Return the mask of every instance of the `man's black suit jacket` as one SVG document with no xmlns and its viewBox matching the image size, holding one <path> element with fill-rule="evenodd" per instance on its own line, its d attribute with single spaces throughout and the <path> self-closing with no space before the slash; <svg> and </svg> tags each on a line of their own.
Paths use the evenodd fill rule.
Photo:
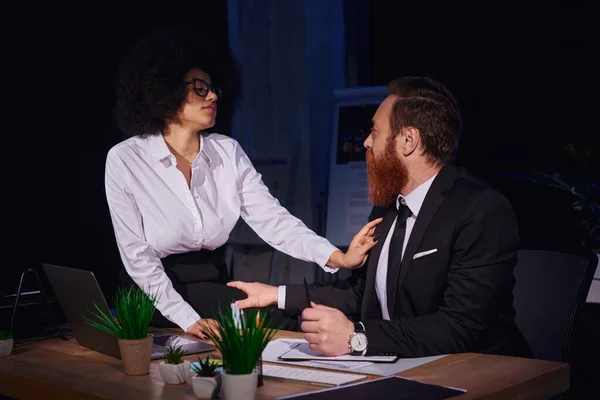
<svg viewBox="0 0 600 400">
<path fill-rule="evenodd" d="M 474 352 L 523 356 L 532 356 L 529 348 L 514 322 L 513 293 L 514 280 L 513 271 L 516 261 L 519 238 L 516 218 L 508 201 L 498 192 L 471 177 L 452 164 L 442 168 L 432 183 L 418 214 L 401 262 L 389 267 L 387 285 L 389 320 L 383 320 L 375 288 L 376 269 L 383 244 L 395 217 L 395 207 L 375 207 L 370 216 L 370 220 L 383 216 L 384 220 L 377 227 L 375 233 L 380 239 L 370 253 L 366 267 L 354 284 L 346 288 L 337 288 L 330 286 L 310 285 L 311 301 L 337 308 L 348 315 L 356 315 L 365 326 L 368 340 L 368 354 L 395 352 L 404 357 L 416 357 L 465 352 Z M 307 303 L 303 285 L 288 285 L 286 291 L 286 311 L 294 314 L 300 313 Z M 414 259 L 414 254 L 436 249 L 434 253 Z M 389 246 L 402 246 L 401 242 Z"/>
</svg>

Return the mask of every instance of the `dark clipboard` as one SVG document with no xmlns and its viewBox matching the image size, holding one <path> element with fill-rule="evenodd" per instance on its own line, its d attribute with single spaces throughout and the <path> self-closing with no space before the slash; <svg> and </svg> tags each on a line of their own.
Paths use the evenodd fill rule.
<svg viewBox="0 0 600 400">
<path fill-rule="evenodd" d="M 307 393 L 301 393 L 278 397 L 278 400 L 291 399 L 322 400 L 353 399 L 390 398 L 391 393 L 393 398 L 401 400 L 407 399 L 417 399 L 440 400 L 462 395 L 467 392 L 467 390 L 424 383 L 397 376 L 391 376 L 382 378 L 315 391 Z"/>
</svg>

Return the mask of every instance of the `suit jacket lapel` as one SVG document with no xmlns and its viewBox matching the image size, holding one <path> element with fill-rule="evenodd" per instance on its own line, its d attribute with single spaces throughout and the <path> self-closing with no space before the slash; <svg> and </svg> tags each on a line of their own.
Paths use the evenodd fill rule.
<svg viewBox="0 0 600 400">
<path fill-rule="evenodd" d="M 400 265 L 393 268 L 389 268 L 388 273 L 394 273 L 394 276 L 388 278 L 388 309 L 391 317 L 393 314 L 398 292 L 406 276 L 411 265 L 415 253 L 422 240 L 429 225 L 439 207 L 445 200 L 443 193 L 452 187 L 457 177 L 457 171 L 454 166 L 449 165 L 442 168 L 429 189 L 418 214 L 405 249 Z"/>
<path fill-rule="evenodd" d="M 386 212 L 373 218 L 374 219 L 382 216 L 384 219 L 375 229 L 374 235 L 380 235 L 377 243 L 371 250 L 367 263 L 367 270 L 365 286 L 361 311 L 361 316 L 363 319 L 367 318 L 370 304 L 376 296 L 374 296 L 375 292 L 375 277 L 382 248 L 390 229 L 396 214 L 392 208 L 387 208 Z"/>
</svg>

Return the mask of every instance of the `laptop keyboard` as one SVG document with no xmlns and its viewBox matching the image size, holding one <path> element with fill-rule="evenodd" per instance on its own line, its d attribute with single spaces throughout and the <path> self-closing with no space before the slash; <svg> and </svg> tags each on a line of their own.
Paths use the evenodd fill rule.
<svg viewBox="0 0 600 400">
<path fill-rule="evenodd" d="M 195 353 L 214 350 L 214 346 L 209 344 L 186 338 L 181 336 L 168 334 L 154 333 L 154 341 L 152 351 L 153 358 L 163 358 L 168 345 L 179 346 L 181 347 L 185 354 L 193 354 Z"/>
</svg>

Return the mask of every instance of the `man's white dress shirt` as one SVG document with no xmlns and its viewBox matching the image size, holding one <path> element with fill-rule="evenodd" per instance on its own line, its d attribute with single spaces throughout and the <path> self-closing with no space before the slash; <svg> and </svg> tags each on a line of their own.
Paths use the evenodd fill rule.
<svg viewBox="0 0 600 400">
<path fill-rule="evenodd" d="M 387 235 L 381 251 L 377 266 L 375 285 L 377 297 L 381 307 L 382 315 L 384 320 L 390 320 L 387 304 L 387 276 L 390 244 L 397 220 L 395 219 Z M 397 210 L 401 203 L 409 208 L 411 213 L 406 221 L 406 231 L 402 248 L 402 258 L 417 217 L 426 195 L 436 175 L 419 186 L 405 197 L 398 196 L 396 204 Z"/>
<path fill-rule="evenodd" d="M 189 187 L 183 174 L 176 167 L 176 159 L 169 150 L 161 134 L 129 138 L 111 148 L 106 158 L 105 181 L 106 195 L 120 256 L 127 272 L 140 287 L 159 295 L 157 308 L 165 317 L 185 330 L 200 318 L 197 312 L 176 292 L 160 261 L 167 255 L 207 249 L 212 250 L 224 245 L 240 216 L 264 240 L 276 249 L 301 260 L 316 263 L 328 272 L 338 271 L 325 266 L 328 259 L 337 248 L 311 230 L 301 221 L 289 213 L 271 194 L 240 145 L 232 138 L 213 133 L 201 135 L 201 150 L 192 165 L 191 183 Z"/>
</svg>

